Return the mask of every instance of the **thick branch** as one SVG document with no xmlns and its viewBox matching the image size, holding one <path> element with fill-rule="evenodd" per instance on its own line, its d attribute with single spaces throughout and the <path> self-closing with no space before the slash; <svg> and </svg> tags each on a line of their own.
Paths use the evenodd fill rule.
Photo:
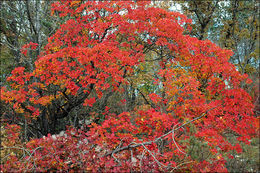
<svg viewBox="0 0 260 173">
<path fill-rule="evenodd" d="M 29 9 L 29 0 L 26 0 L 26 5 L 27 9 L 26 10 L 30 24 L 35 34 L 37 35 L 37 32 L 35 27 L 32 21 L 32 20 Z"/>
</svg>

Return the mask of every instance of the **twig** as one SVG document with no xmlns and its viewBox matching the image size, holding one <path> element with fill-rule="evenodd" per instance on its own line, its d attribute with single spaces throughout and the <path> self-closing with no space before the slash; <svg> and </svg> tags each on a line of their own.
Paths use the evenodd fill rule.
<svg viewBox="0 0 260 173">
<path fill-rule="evenodd" d="M 148 151 L 149 154 L 153 157 L 157 164 L 166 168 L 168 167 L 157 160 L 157 159 L 152 152 L 148 149 L 147 148 L 143 143 L 142 145 L 146 151 Z"/>
<path fill-rule="evenodd" d="M 144 150 L 143 151 L 143 152 L 141 156 L 139 164 L 140 166 L 140 172 L 142 173 L 142 161 L 146 152 L 148 151 Z"/>
<path fill-rule="evenodd" d="M 178 146 L 175 140 L 174 135 L 174 130 L 175 126 L 176 126 L 180 123 L 177 124 L 173 127 L 172 136 L 173 141 L 178 150 L 182 153 L 186 155 L 186 153 L 181 150 Z"/>
<path fill-rule="evenodd" d="M 177 169 L 181 166 L 185 164 L 187 164 L 192 162 L 194 161 L 187 161 L 189 162 L 185 162 L 180 164 L 173 168 L 170 172 L 172 172 Z"/>
</svg>

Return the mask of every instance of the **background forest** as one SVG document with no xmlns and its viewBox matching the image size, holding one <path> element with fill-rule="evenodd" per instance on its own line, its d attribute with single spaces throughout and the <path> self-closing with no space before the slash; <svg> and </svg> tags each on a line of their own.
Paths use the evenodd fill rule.
<svg viewBox="0 0 260 173">
<path fill-rule="evenodd" d="M 172 62 L 171 50 L 157 44 L 159 38 L 145 31 L 141 34 L 142 26 L 136 30 L 141 33 L 131 40 L 125 28 L 112 39 L 117 40 L 120 44 L 120 51 L 106 46 L 106 35 L 116 33 L 113 27 L 128 25 L 107 18 L 110 14 L 109 8 L 97 6 L 99 18 L 87 19 L 91 22 L 96 20 L 97 28 L 76 33 L 71 32 L 71 37 L 66 35 L 75 24 L 67 22 L 72 20 L 76 22 L 80 15 L 85 16 L 84 12 L 77 15 L 68 10 L 68 14 L 60 15 L 64 9 L 78 9 L 83 2 L 71 1 L 69 5 L 51 5 L 52 1 L 28 0 L 24 1 L 0 1 L 1 21 L 1 48 L 0 60 L 1 96 L 0 110 L 1 120 L 1 168 L 6 171 L 34 171 L 67 170 L 102 171 L 106 168 L 111 171 L 147 171 L 151 170 L 172 171 L 185 169 L 191 171 L 222 171 L 216 168 L 223 164 L 227 172 L 259 172 L 259 89 L 259 2 L 254 0 L 250 1 L 241 1 L 237 0 L 225 1 L 216 0 L 210 1 L 153 1 L 148 8 L 155 9 L 165 16 L 172 11 L 177 11 L 192 19 L 192 23 L 184 21 L 180 26 L 184 29 L 182 38 L 197 38 L 198 45 L 204 43 L 210 45 L 209 40 L 222 48 L 214 50 L 214 54 L 221 50 L 230 49 L 233 53 L 228 62 L 234 65 L 234 69 L 242 76 L 238 87 L 249 95 L 239 97 L 241 110 L 252 109 L 252 113 L 248 113 L 252 119 L 248 118 L 244 121 L 251 134 L 251 123 L 256 125 L 252 126 L 256 131 L 250 140 L 250 144 L 244 141 L 237 143 L 237 138 L 247 133 L 245 129 L 241 134 L 231 128 L 221 133 L 225 138 L 224 143 L 221 137 L 214 143 L 213 139 L 202 139 L 207 142 L 201 142 L 199 136 L 198 129 L 202 129 L 201 124 L 206 125 L 207 121 L 201 120 L 198 124 L 190 125 L 186 129 L 175 134 L 179 144 L 175 144 L 174 139 L 176 165 L 166 159 L 156 155 L 156 151 L 162 154 L 171 149 L 167 140 L 157 137 L 167 133 L 160 129 L 155 129 L 161 133 L 148 131 L 160 125 L 151 122 L 160 122 L 163 130 L 173 125 L 165 124 L 161 117 L 167 119 L 169 114 L 173 112 L 177 115 L 180 108 L 193 104 L 189 102 L 182 105 L 176 96 L 186 92 L 179 83 L 192 82 L 193 78 L 188 78 L 191 68 L 180 54 L 173 55 L 181 59 L 178 63 Z M 126 57 L 119 60 L 109 59 L 113 65 L 106 61 L 89 62 L 88 71 L 95 70 L 97 75 L 79 72 L 80 67 L 70 68 L 68 74 L 72 78 L 76 75 L 74 82 L 78 85 L 70 84 L 62 85 L 62 76 L 44 82 L 46 89 L 41 87 L 40 77 L 48 74 L 43 72 L 57 67 L 48 62 L 37 60 L 41 57 L 65 51 L 66 45 L 61 46 L 61 42 L 65 42 L 69 39 L 73 48 L 78 46 L 87 47 L 100 44 L 94 51 L 98 51 L 97 55 L 102 54 L 104 49 L 109 49 L 106 55 L 115 52 L 123 56 L 131 56 L 131 64 Z M 109 146 L 109 140 L 115 143 L 114 150 L 104 155 L 110 157 L 88 166 L 83 164 L 92 158 L 82 158 L 80 154 L 67 161 L 62 157 L 69 157 L 64 153 L 57 153 L 60 159 L 39 152 L 51 153 L 53 144 L 67 150 L 75 150 L 65 146 L 77 146 L 83 138 L 81 132 L 74 129 L 81 129 L 88 138 L 89 142 L 93 140 L 94 146 L 82 149 L 95 152 Z M 34 108 L 27 107 L 26 102 L 17 101 L 21 90 L 19 85 L 13 86 L 23 74 L 23 70 L 33 75 L 28 77 L 38 95 L 32 95 L 30 99 L 35 98 Z M 125 135 L 120 139 L 111 137 L 106 141 L 103 136 L 100 139 L 89 139 L 90 133 L 94 137 L 94 132 L 113 133 L 112 127 L 117 127 L 121 134 L 127 134 L 126 130 L 130 129 L 134 126 L 143 127 L 144 118 L 148 120 L 147 131 L 131 132 L 134 136 Z M 207 88 L 210 84 L 210 80 L 201 73 L 205 67 L 201 67 L 200 71 L 192 71 L 198 75 L 199 92 L 206 96 L 206 103 L 210 105 L 209 100 L 225 100 L 218 90 L 213 97 Z M 214 106 L 208 110 L 201 108 L 186 111 L 197 112 L 197 116 L 179 118 L 177 122 L 183 124 L 192 122 L 204 112 L 214 111 Z M 143 142 L 154 140 L 156 144 L 155 148 L 137 144 L 133 147 L 129 140 L 124 142 L 124 138 L 139 139 L 144 135 Z M 211 147 L 220 148 L 219 143 L 224 144 L 226 140 L 237 148 L 228 150 L 222 153 L 218 150 L 215 158 Z M 33 162 L 31 157 L 44 157 L 49 159 L 51 166 L 43 168 L 44 163 Z M 96 84 L 85 85 L 86 90 L 82 91 L 76 87 L 85 88 L 83 83 L 78 84 L 76 79 L 82 80 L 78 74 L 84 77 L 84 81 L 97 80 Z M 87 46 L 83 45 L 84 41 L 73 40 L 73 34 L 82 36 L 90 34 Z M 44 138 L 62 138 L 65 134 L 69 136 L 69 140 L 44 141 Z M 182 98 L 194 101 L 196 93 L 190 92 Z M 134 59 L 140 56 L 138 44 L 144 46 L 141 51 L 144 56 L 144 61 Z M 78 60 L 66 60 L 72 66 L 83 62 L 79 57 Z M 213 77 L 220 79 L 225 79 L 225 69 Z M 129 154 L 113 156 L 129 147 Z M 181 45 L 181 39 L 172 41 L 169 36 L 165 42 L 171 44 L 175 41 Z M 166 75 L 167 71 L 176 74 L 176 80 Z M 65 58 L 77 56 L 72 52 L 67 52 Z M 6 91 L 12 90 L 20 91 L 14 96 Z M 50 152 L 36 149 L 41 146 L 47 148 Z M 238 113 L 238 121 L 247 116 Z M 230 72 L 230 80 L 234 79 L 237 75 Z M 171 86 L 176 85 L 180 92 L 175 92 Z M 122 163 L 123 158 L 130 159 L 129 163 Z M 230 110 L 223 106 L 223 115 Z M 215 163 L 213 167 L 206 167 L 207 163 Z M 133 125 L 125 125 L 118 127 L 126 121 Z M 102 76 L 104 71 L 112 76 Z M 36 76 L 40 68 L 43 74 Z M 126 5 L 121 4 L 122 8 L 131 8 Z M 83 160 L 81 163 L 77 162 L 79 156 Z M 158 118 L 149 118 L 148 113 Z M 170 96 L 177 99 L 168 101 Z M 221 163 L 219 157 L 227 161 Z M 109 22 L 114 23 L 110 26 L 105 26 Z M 138 51 L 129 52 L 127 48 Z M 61 71 L 65 65 L 60 63 Z M 167 81 L 176 81 L 175 85 Z M 222 119 L 220 115 L 216 113 L 216 117 Z M 107 142 L 107 146 L 98 146 Z M 141 146 L 143 150 L 134 149 Z M 138 158 L 138 151 L 140 156 L 147 159 Z M 130 164 L 136 163 L 138 159 L 138 166 Z M 123 15 L 118 8 L 118 14 Z M 31 86 L 26 81 L 24 85 Z M 211 141 L 213 146 L 207 146 Z M 186 142 L 190 144 L 185 149 Z M 129 20 L 136 20 L 130 16 Z M 127 43 L 129 47 L 120 43 Z M 214 63 L 207 65 L 214 67 Z M 101 166 L 96 169 L 95 164 Z M 210 162 L 206 159 L 215 159 Z M 228 118 L 223 124 L 229 122 Z M 245 77 L 249 82 L 244 82 Z M 155 83 L 154 79 L 161 82 Z M 153 135 L 158 138 L 148 137 Z M 111 9 L 117 9 L 111 5 Z M 250 98 L 249 102 L 244 98 Z M 124 112 L 130 112 L 129 116 Z M 104 128 L 109 132 L 103 132 Z M 181 156 L 183 150 L 185 156 Z M 176 29 L 176 33 L 181 32 Z M 108 113 L 111 118 L 107 118 Z M 141 164 L 146 165 L 142 168 Z"/>
</svg>

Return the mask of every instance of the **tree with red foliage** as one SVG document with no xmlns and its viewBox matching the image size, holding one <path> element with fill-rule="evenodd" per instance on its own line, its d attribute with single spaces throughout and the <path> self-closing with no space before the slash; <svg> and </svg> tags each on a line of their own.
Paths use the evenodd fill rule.
<svg viewBox="0 0 260 173">
<path fill-rule="evenodd" d="M 225 167 L 226 157 L 232 157 L 229 152 L 234 150 L 238 153 L 242 152 L 240 142 L 249 144 L 250 139 L 255 136 L 258 128 L 257 120 L 253 115 L 253 106 L 250 96 L 239 86 L 244 82 L 250 82 L 246 75 L 240 74 L 232 64 L 228 61 L 233 52 L 221 48 L 207 40 L 203 41 L 184 34 L 190 31 L 189 25 L 191 21 L 181 14 L 176 12 L 171 12 L 151 6 L 150 2 L 122 2 L 118 1 L 106 2 L 98 2 L 62 1 L 52 3 L 52 14 L 58 15 L 66 20 L 55 33 L 48 39 L 48 43 L 35 63 L 35 68 L 31 73 L 22 67 L 16 68 L 8 79 L 11 87 L 3 87 L 1 91 L 1 99 L 13 107 L 17 115 L 25 117 L 29 123 L 41 122 L 37 128 L 42 135 L 57 133 L 56 127 L 59 120 L 67 117 L 76 109 L 89 109 L 105 97 L 108 90 L 121 94 L 123 86 L 128 86 L 130 79 L 142 71 L 139 65 L 152 63 L 156 65 L 156 69 L 150 69 L 153 85 L 157 86 L 157 90 L 146 95 L 140 91 L 140 96 L 144 101 L 134 109 L 127 112 L 111 112 L 108 107 L 103 111 L 104 121 L 92 122 L 87 131 L 78 130 L 73 128 L 68 129 L 65 136 L 54 137 L 49 135 L 45 138 L 33 139 L 21 146 L 19 154 L 7 156 L 5 164 L 1 164 L 3 170 L 10 171 L 18 170 L 23 171 L 71 170 L 78 171 L 155 171 L 179 171 L 184 168 L 191 171 L 228 171 Z M 203 148 L 198 152 L 194 154 L 194 143 L 199 143 Z M 38 45 L 31 43 L 22 48 L 25 55 L 27 47 L 33 49 Z M 228 140 L 229 134 L 237 137 L 237 143 L 233 143 Z M 152 51 L 156 55 L 152 57 L 148 56 Z M 96 112 L 92 113 L 95 119 Z"/>
</svg>

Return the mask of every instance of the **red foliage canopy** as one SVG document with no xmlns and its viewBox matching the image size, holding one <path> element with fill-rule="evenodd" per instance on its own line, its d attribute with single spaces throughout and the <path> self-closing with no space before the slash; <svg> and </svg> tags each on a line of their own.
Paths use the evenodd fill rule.
<svg viewBox="0 0 260 173">
<path fill-rule="evenodd" d="M 107 111 L 105 120 L 100 124 L 92 123 L 89 131 L 85 132 L 72 129 L 68 130 L 67 137 L 62 136 L 54 139 L 50 136 L 44 138 L 32 140 L 26 144 L 26 151 L 32 154 L 26 157 L 24 162 L 13 156 L 9 158 L 18 161 L 16 165 L 2 165 L 3 170 L 21 169 L 33 169 L 37 171 L 52 169 L 98 171 L 136 171 L 145 170 L 168 171 L 181 169 L 183 165 L 191 171 L 226 171 L 225 160 L 230 150 L 242 151 L 239 143 L 233 144 L 227 138 L 228 134 L 234 134 L 238 140 L 249 144 L 249 139 L 256 134 L 257 119 L 253 117 L 253 105 L 250 97 L 239 85 L 247 80 L 247 76 L 240 74 L 232 64 L 228 62 L 232 52 L 219 47 L 208 40 L 202 41 L 185 34 L 191 21 L 182 14 L 152 7 L 149 2 L 143 1 L 137 3 L 116 1 L 108 2 L 95 2 L 61 1 L 52 4 L 52 13 L 64 18 L 69 18 L 49 39 L 45 49 L 35 63 L 35 68 L 33 72 L 28 72 L 22 67 L 16 68 L 8 79 L 11 88 L 2 88 L 1 99 L 12 105 L 17 112 L 29 118 L 36 118 L 46 113 L 57 118 L 65 117 L 77 105 L 92 106 L 99 99 L 103 97 L 103 92 L 112 87 L 114 92 L 118 92 L 121 84 L 128 85 L 126 77 L 134 74 L 136 65 L 146 62 L 146 51 L 158 52 L 160 68 L 156 73 L 160 79 L 154 79 L 154 84 L 161 86 L 165 94 L 151 93 L 149 99 L 152 107 L 144 105 L 130 112 L 124 112 L 118 115 Z M 203 160 L 196 158 L 190 152 L 193 140 L 205 145 L 210 156 Z M 90 94 L 96 92 L 96 97 Z"/>
</svg>

